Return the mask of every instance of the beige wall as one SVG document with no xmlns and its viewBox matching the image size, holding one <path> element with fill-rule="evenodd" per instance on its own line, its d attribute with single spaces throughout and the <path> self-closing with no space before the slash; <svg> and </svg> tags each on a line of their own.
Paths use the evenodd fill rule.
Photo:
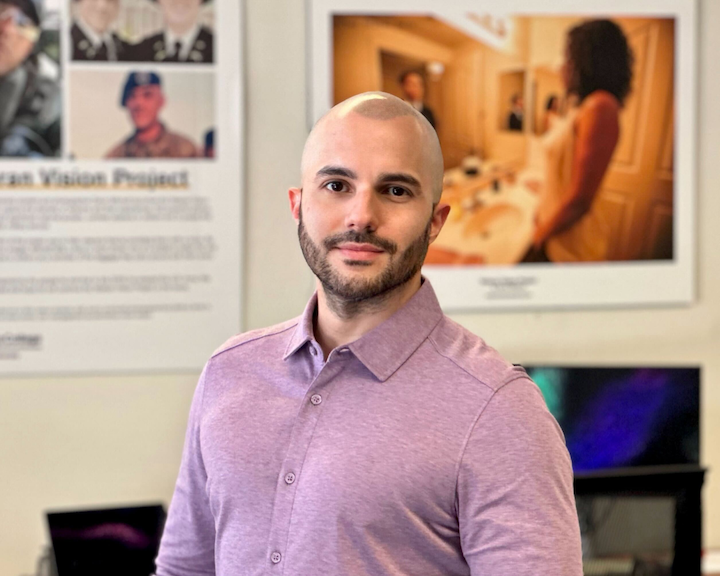
<svg viewBox="0 0 720 576">
<path fill-rule="evenodd" d="M 196 374 L 10 379 L 0 380 L 0 574 L 10 576 L 32 573 L 41 546 L 47 541 L 42 514 L 45 508 L 160 500 L 169 501 L 179 460 L 184 424 Z M 716 223 L 720 208 L 720 176 L 717 165 L 720 154 L 720 60 L 720 1 L 702 0 L 701 7 L 699 143 L 699 293 L 696 305 L 684 308 L 527 313 L 464 314 L 454 318 L 483 337 L 514 362 L 598 364 L 702 364 L 704 368 L 702 427 L 702 457 L 705 465 L 720 470 L 720 282 L 720 228 Z M 287 210 L 286 188 L 297 183 L 297 166 L 306 132 L 304 4 L 293 0 L 247 0 L 247 139 L 246 256 L 244 309 L 248 329 L 275 323 L 299 313 L 312 289 L 312 281 L 296 245 L 295 230 Z M 705 546 L 720 548 L 720 484 L 712 470 L 705 489 Z"/>
</svg>

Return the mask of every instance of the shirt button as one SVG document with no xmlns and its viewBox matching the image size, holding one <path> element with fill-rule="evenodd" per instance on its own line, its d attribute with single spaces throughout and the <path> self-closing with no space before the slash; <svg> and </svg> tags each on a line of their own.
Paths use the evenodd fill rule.
<svg viewBox="0 0 720 576">
<path fill-rule="evenodd" d="M 290 472 L 288 472 L 285 476 L 285 482 L 289 485 L 293 483 L 295 481 L 296 477 L 294 473 Z"/>
<path fill-rule="evenodd" d="M 316 406 L 320 404 L 322 402 L 322 398 L 320 394 L 315 394 L 311 396 L 310 400 L 312 404 Z"/>
<path fill-rule="evenodd" d="M 311 355 L 315 356 L 317 355 L 317 351 L 315 347 L 311 345 L 310 347 L 310 351 Z"/>
<path fill-rule="evenodd" d="M 281 561 L 282 557 L 280 553 L 278 552 L 273 552 L 271 556 L 271 559 L 272 563 L 277 564 Z"/>
<path fill-rule="evenodd" d="M 341 348 L 337 351 L 341 354 L 345 354 L 349 352 L 349 348 L 343 347 L 344 348 Z"/>
</svg>

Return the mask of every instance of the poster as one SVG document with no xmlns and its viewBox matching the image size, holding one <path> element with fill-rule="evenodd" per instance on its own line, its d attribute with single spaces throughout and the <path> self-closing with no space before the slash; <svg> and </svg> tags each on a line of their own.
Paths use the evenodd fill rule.
<svg viewBox="0 0 720 576">
<path fill-rule="evenodd" d="M 310 121 L 314 122 L 333 105 L 355 94 L 375 90 L 389 92 L 412 103 L 436 129 L 443 149 L 445 169 L 442 201 L 452 206 L 446 225 L 429 251 L 424 268 L 445 310 L 557 308 L 689 304 L 694 300 L 695 110 L 696 5 L 690 0 L 557 1 L 513 0 L 501 3 L 463 0 L 440 4 L 421 0 L 312 0 L 309 5 L 311 90 Z"/>
<path fill-rule="evenodd" d="M 241 12 L 239 3 L 221 3 L 210 0 L 121 0 L 115 3 L 86 0 L 5 3 L 2 16 L 13 49 L 0 52 L 0 361 L 0 375 L 24 374 L 199 370 L 215 347 L 240 329 L 242 157 Z"/>
</svg>

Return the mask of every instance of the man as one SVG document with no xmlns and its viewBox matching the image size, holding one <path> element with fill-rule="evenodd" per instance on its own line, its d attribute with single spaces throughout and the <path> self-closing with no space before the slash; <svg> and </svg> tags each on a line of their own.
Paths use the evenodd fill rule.
<svg viewBox="0 0 720 576">
<path fill-rule="evenodd" d="M 118 0 L 74 0 L 76 17 L 71 28 L 72 60 L 111 61 L 120 61 L 128 59 L 130 44 L 121 39 L 111 28 L 118 16 L 120 5 Z"/>
<path fill-rule="evenodd" d="M 31 157 L 53 157 L 59 155 L 61 142 L 61 93 L 58 83 L 59 75 L 57 66 L 46 54 L 38 53 L 37 46 L 41 33 L 42 0 L 7 0 L 0 3 L 0 156 Z"/>
<path fill-rule="evenodd" d="M 508 116 L 507 126 L 510 131 L 522 131 L 523 129 L 524 106 L 522 96 L 516 94 L 511 97 L 511 110 Z"/>
<path fill-rule="evenodd" d="M 431 109 L 424 104 L 425 88 L 424 77 L 419 72 L 413 71 L 406 71 L 401 75 L 399 80 L 404 96 L 404 100 L 410 104 L 427 119 L 433 128 L 436 128 L 435 118 Z"/>
<path fill-rule="evenodd" d="M 164 31 L 143 39 L 134 49 L 134 59 L 140 61 L 172 62 L 187 63 L 213 63 L 213 34 L 211 30 L 198 22 L 202 5 L 209 0 L 151 0 L 159 4 L 165 24 Z"/>
<path fill-rule="evenodd" d="M 429 282 L 419 272 L 429 243 L 439 235 L 450 206 L 439 203 L 442 186 L 442 156 L 436 134 L 424 117 L 397 97 L 368 92 L 341 103 L 316 124 L 307 141 L 302 160 L 302 187 L 289 189 L 290 204 L 305 259 L 317 278 L 317 290 L 300 318 L 235 337 L 220 347 L 204 369 L 192 405 L 182 463 L 157 561 L 157 576 L 280 574 L 289 576 L 384 575 L 582 576 L 579 526 L 574 505 L 571 465 L 561 433 L 537 389 L 523 370 L 506 362 L 484 342 L 443 315 Z"/>
<path fill-rule="evenodd" d="M 105 158 L 190 158 L 198 156 L 197 147 L 189 138 L 167 130 L 159 118 L 159 114 L 165 103 L 159 75 L 151 72 L 131 72 L 127 78 L 121 97 L 121 105 L 127 109 L 136 130 L 131 136 L 108 152 Z"/>
</svg>

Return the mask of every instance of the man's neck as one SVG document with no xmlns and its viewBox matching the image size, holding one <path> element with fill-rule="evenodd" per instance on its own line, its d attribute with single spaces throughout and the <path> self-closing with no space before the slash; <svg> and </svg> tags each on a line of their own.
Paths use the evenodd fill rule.
<svg viewBox="0 0 720 576">
<path fill-rule="evenodd" d="M 87 23 L 83 18 L 79 16 L 76 21 L 77 24 L 80 29 L 91 42 L 95 46 L 101 44 L 108 34 L 108 30 L 99 31 L 94 28 Z"/>
<path fill-rule="evenodd" d="M 169 22 L 166 29 L 173 34 L 177 38 L 183 38 L 187 34 L 198 24 L 194 21 L 190 21 L 192 22 L 187 22 L 171 24 Z"/>
<path fill-rule="evenodd" d="M 137 140 L 143 143 L 147 143 L 158 139 L 163 131 L 163 126 L 158 120 L 147 127 L 141 130 L 137 130 L 136 135 Z"/>
<path fill-rule="evenodd" d="M 341 301 L 336 297 L 326 292 L 318 281 L 318 303 L 317 312 L 314 322 L 314 335 L 321 347 L 326 358 L 333 349 L 354 341 L 358 339 L 392 316 L 395 312 L 404 306 L 421 286 L 421 277 L 419 272 L 411 280 L 392 291 L 375 298 L 358 302 Z"/>
</svg>

